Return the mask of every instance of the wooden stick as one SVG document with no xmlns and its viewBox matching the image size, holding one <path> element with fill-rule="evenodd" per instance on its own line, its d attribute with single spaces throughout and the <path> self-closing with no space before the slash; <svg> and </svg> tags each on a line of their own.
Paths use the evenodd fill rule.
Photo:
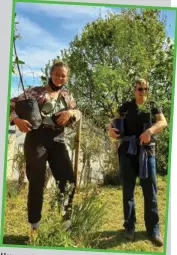
<svg viewBox="0 0 177 255">
<path fill-rule="evenodd" d="M 78 175 L 79 159 L 80 144 L 81 134 L 82 118 L 82 114 L 81 117 L 79 121 L 78 122 L 76 130 L 75 142 L 76 146 L 75 151 L 75 155 L 74 168 L 74 172 L 76 180 L 76 190 L 78 186 Z"/>
</svg>

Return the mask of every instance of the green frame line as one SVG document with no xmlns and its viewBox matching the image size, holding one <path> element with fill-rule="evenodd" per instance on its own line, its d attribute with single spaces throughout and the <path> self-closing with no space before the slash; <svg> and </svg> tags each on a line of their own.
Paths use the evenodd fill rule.
<svg viewBox="0 0 177 255">
<path fill-rule="evenodd" d="M 38 4 L 38 3 L 49 4 L 73 5 L 80 6 L 86 6 L 109 7 L 136 8 L 149 9 L 172 10 L 176 10 L 176 22 L 177 20 L 177 7 L 171 7 L 149 6 L 134 5 L 114 4 L 91 3 L 75 2 L 53 1 L 37 0 L 39 1 L 31 0 L 13 0 L 12 13 L 11 18 L 12 16 L 11 25 L 11 39 L 10 52 L 9 61 L 10 59 L 9 68 L 8 95 L 7 109 L 6 116 L 6 132 L 5 139 L 4 162 L 4 166 L 3 185 L 2 208 L 1 226 L 0 247 L 26 248 L 38 249 L 59 250 L 85 251 L 88 252 L 105 252 L 120 253 L 143 254 L 158 254 L 162 255 L 162 254 L 166 255 L 167 247 L 168 218 L 170 185 L 171 167 L 172 138 L 173 132 L 173 120 L 174 110 L 175 80 L 176 76 L 177 44 L 177 25 L 176 23 L 175 32 L 174 48 L 173 63 L 173 72 L 172 91 L 172 95 L 170 117 L 170 123 L 169 142 L 168 165 L 167 181 L 166 200 L 165 220 L 164 243 L 164 247 L 163 252 L 157 252 L 153 251 L 151 252 L 139 251 L 117 250 L 92 249 L 76 248 L 55 247 L 41 246 L 19 245 L 3 244 L 4 228 L 4 215 L 5 207 L 6 199 L 5 201 L 6 193 L 6 178 L 7 162 L 8 142 L 9 120 L 10 102 L 11 92 L 12 70 L 13 41 L 14 32 L 15 10 L 15 4 L 20 2 Z"/>
<path fill-rule="evenodd" d="M 17 2 L 30 3 L 35 3 L 52 4 L 56 4 L 69 5 L 73 5 L 90 6 L 107 7 L 114 7 L 131 8 L 141 8 L 150 9 L 173 10 L 177 10 L 177 7 L 173 7 L 155 6 L 137 5 L 120 4 L 116 4 L 98 3 L 80 2 L 78 1 L 74 2 L 70 2 L 58 1 L 36 0 L 38 1 L 34 0 L 15 0 L 17 1 L 13 0 L 17 3 Z"/>
<path fill-rule="evenodd" d="M 1 223 L 1 232 L 0 241 L 3 245 L 3 239 L 4 231 L 3 233 L 4 227 L 4 214 L 5 204 L 6 186 L 6 179 L 7 161 L 8 143 L 8 139 L 9 123 L 9 119 L 10 103 L 11 89 L 12 71 L 12 64 L 13 46 L 14 29 L 15 13 L 15 1 L 13 1 L 12 5 L 11 24 L 11 42 L 10 46 L 9 65 L 9 70 L 8 89 L 8 93 L 6 119 L 6 127 L 5 142 L 4 159 L 4 163 L 3 182 L 3 189 L 2 198 Z"/>
<path fill-rule="evenodd" d="M 7 248 L 5 247 L 14 248 L 19 248 L 30 249 L 28 248 L 34 249 L 38 249 L 38 250 L 42 249 L 47 250 L 61 250 L 76 251 L 93 252 L 112 253 L 117 253 L 128 254 L 126 253 L 135 254 L 142 254 L 149 255 L 147 254 L 153 255 L 151 254 L 158 255 L 167 255 L 163 253 L 165 252 L 146 251 L 148 252 L 140 251 L 136 251 L 122 250 L 100 249 L 96 249 L 80 248 L 62 247 L 57 247 L 49 246 L 51 247 L 45 246 L 38 246 L 22 245 L 18 245 L 4 244 L 0 246 L 0 247 Z"/>
</svg>

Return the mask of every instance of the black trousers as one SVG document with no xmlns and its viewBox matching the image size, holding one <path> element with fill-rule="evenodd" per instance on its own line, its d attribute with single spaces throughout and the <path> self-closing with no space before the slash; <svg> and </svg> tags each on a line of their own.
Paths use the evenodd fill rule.
<svg viewBox="0 0 177 255">
<path fill-rule="evenodd" d="M 75 179 L 73 169 L 65 143 L 61 139 L 61 135 L 59 130 L 55 130 L 48 128 L 40 128 L 29 132 L 26 136 L 24 146 L 24 151 L 26 162 L 26 172 L 29 183 L 28 197 L 28 201 L 27 205 L 28 209 L 28 219 L 29 223 L 37 223 L 41 218 L 41 214 L 43 202 L 43 193 L 45 180 L 46 168 L 46 164 L 48 160 L 51 171 L 55 180 L 59 183 L 58 187 L 61 193 L 65 192 L 66 183 L 68 182 L 75 185 Z M 75 189 L 74 187 L 69 196 L 69 202 L 66 210 L 71 209 L 72 202 L 74 195 Z M 70 216 L 66 211 L 65 218 L 67 220 Z"/>
</svg>

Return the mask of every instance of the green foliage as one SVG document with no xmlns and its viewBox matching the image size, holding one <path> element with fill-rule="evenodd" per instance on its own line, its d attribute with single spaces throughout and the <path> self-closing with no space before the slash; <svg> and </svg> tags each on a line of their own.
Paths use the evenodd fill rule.
<svg viewBox="0 0 177 255">
<path fill-rule="evenodd" d="M 71 238 L 71 233 L 66 231 L 64 228 L 63 224 L 62 219 L 58 214 L 54 214 L 54 213 L 44 219 L 43 225 L 41 226 L 40 231 L 36 239 L 31 239 L 29 244 L 35 246 L 48 246 L 57 247 L 55 246 L 62 247 L 72 247 L 75 245 L 74 244 Z"/>
<path fill-rule="evenodd" d="M 14 181 L 7 181 L 7 185 L 6 190 L 7 190 L 6 195 L 7 198 L 11 199 L 15 199 L 18 195 L 19 191 L 18 193 L 19 189 L 18 188 L 18 183 Z"/>
<path fill-rule="evenodd" d="M 105 151 L 105 145 L 104 138 L 105 140 L 105 135 L 102 129 L 99 125 L 99 121 L 97 124 L 96 121 L 94 127 L 91 120 L 86 119 L 84 115 L 83 118 L 83 122 L 81 134 L 81 139 L 80 150 L 82 158 L 82 167 L 79 180 L 79 186 L 81 186 L 81 181 L 82 185 L 86 186 L 91 183 L 92 175 L 92 174 L 94 170 L 92 164 L 96 163 L 97 161 L 100 165 L 101 157 Z"/>
<path fill-rule="evenodd" d="M 114 13 L 109 13 L 104 17 L 100 17 L 84 27 L 81 34 L 77 34 L 73 40 L 69 43 L 69 48 L 61 51 L 62 60 L 69 64 L 70 70 L 70 79 L 68 86 L 73 93 L 76 99 L 78 107 L 91 122 L 95 126 L 99 126 L 103 131 L 105 128 L 105 124 L 109 123 L 110 119 L 117 115 L 117 108 L 124 102 L 131 99 L 134 93 L 134 83 L 137 78 L 144 78 L 149 80 L 150 84 L 150 94 L 153 95 L 153 99 L 161 105 L 164 114 L 169 123 L 170 117 L 170 108 L 172 92 L 172 80 L 173 66 L 174 44 L 166 34 L 166 17 L 162 11 L 154 9 L 122 9 L 120 14 Z M 167 169 L 167 164 L 165 164 L 165 158 L 167 163 L 168 154 L 167 141 L 167 135 L 162 135 L 160 145 L 158 148 L 158 153 L 159 157 L 164 163 L 159 163 L 158 170 L 160 172 L 159 166 Z M 47 73 L 49 69 L 48 63 L 42 79 L 45 83 L 47 78 Z M 159 154 L 162 148 L 166 155 Z"/>
<path fill-rule="evenodd" d="M 118 173 L 119 173 L 116 167 L 114 170 L 110 171 L 110 170 L 106 172 L 105 171 L 104 178 L 104 183 L 102 183 L 106 186 L 107 185 L 117 186 L 120 185 L 120 179 Z"/>
<path fill-rule="evenodd" d="M 102 223 L 96 227 L 89 244 L 86 248 L 99 249 L 103 249 L 105 252 L 110 250 L 126 252 L 134 251 L 135 253 L 148 252 L 152 254 L 163 252 L 164 247 L 155 247 L 147 238 L 144 221 L 144 200 L 141 186 L 139 184 L 135 189 L 136 215 L 138 220 L 136 226 L 136 242 L 130 242 L 124 238 L 123 227 L 123 212 L 122 193 L 122 189 L 117 187 L 98 187 L 97 191 L 93 192 L 98 194 L 93 203 L 104 204 Z M 27 195 L 27 188 L 24 193 L 19 194 L 16 199 L 7 199 L 5 209 L 4 236 L 3 243 L 13 245 L 23 245 L 24 247 L 29 244 L 30 225 L 27 221 L 26 201 Z M 48 235 L 51 246 L 51 250 L 53 245 L 59 246 L 70 245 L 70 248 L 83 248 L 84 244 L 78 240 L 83 240 L 84 236 L 78 239 L 74 238 L 74 227 L 72 232 L 62 232 L 63 237 L 60 240 L 62 226 L 60 224 L 60 218 L 57 212 L 55 215 L 49 209 L 49 202 L 51 198 L 51 193 L 47 189 L 44 195 L 43 211 L 41 225 L 39 231 L 40 237 L 45 239 L 39 241 L 43 247 L 48 245 Z M 159 217 L 160 229 L 161 235 L 164 236 L 165 226 L 166 189 L 167 180 L 165 176 L 157 176 Z M 81 205 L 84 198 L 84 194 L 89 192 L 84 189 L 76 193 L 74 200 L 74 207 Z M 87 221 L 77 226 L 80 233 L 87 228 L 90 232 L 89 226 L 86 227 Z M 89 213 L 89 219 L 93 214 Z M 44 230 L 45 234 L 41 235 Z"/>
<path fill-rule="evenodd" d="M 101 230 L 101 227 L 103 223 L 103 217 L 105 213 L 105 203 L 104 203 L 100 200 L 98 191 L 97 192 L 96 188 L 90 190 L 86 190 L 84 195 L 82 197 L 80 202 L 74 205 L 73 209 L 72 220 L 73 227 L 72 234 L 73 238 L 77 244 L 79 248 L 79 246 L 81 246 L 85 248 L 91 248 L 90 243 L 95 240 L 94 239 L 98 237 L 95 233 L 98 229 Z"/>
<path fill-rule="evenodd" d="M 70 44 L 70 47 L 62 52 L 63 59 L 70 65 L 71 73 L 70 88 L 73 90 L 81 109 L 85 109 L 89 116 L 95 119 L 99 118 L 103 123 L 107 123 L 109 117 L 113 117 L 113 109 L 122 103 L 122 102 L 131 98 L 133 94 L 133 87 L 132 85 L 136 78 L 140 77 L 149 78 L 151 85 L 151 90 L 156 98 L 160 101 L 162 101 L 167 85 L 170 90 L 171 86 L 172 66 L 173 50 L 173 46 L 169 40 L 167 40 L 165 30 L 165 20 L 160 18 L 160 11 L 156 10 L 146 10 L 144 9 L 139 12 L 135 9 L 125 10 L 123 8 L 121 14 L 107 14 L 105 18 L 100 17 L 91 23 L 88 23 L 84 28 L 80 36 L 76 35 L 74 39 Z M 164 92 L 160 94 L 159 90 Z"/>
<path fill-rule="evenodd" d="M 44 219 L 39 234 L 36 238 L 31 240 L 30 244 L 37 246 L 41 246 L 76 247 L 81 247 L 86 248 L 90 247 L 90 243 L 95 239 L 95 234 L 96 230 L 101 228 L 103 220 L 104 212 L 104 204 L 100 200 L 96 189 L 86 190 L 82 197 L 73 205 L 73 210 L 71 219 L 72 221 L 72 229 L 68 231 L 65 230 L 62 218 L 61 199 L 61 194 L 55 189 L 51 189 L 53 190 L 50 205 L 52 205 L 50 215 Z M 62 203 L 67 198 L 69 189 Z"/>
<path fill-rule="evenodd" d="M 167 172 L 168 166 L 168 161 L 169 143 L 169 129 L 166 129 L 163 133 L 159 134 L 158 138 L 157 149 L 157 154 L 156 152 L 157 160 L 157 169 L 158 173 L 163 174 L 161 175 L 166 175 L 168 171 Z"/>
<path fill-rule="evenodd" d="M 52 187 L 50 197 L 51 195 L 50 206 L 50 210 L 53 211 L 57 208 L 57 212 L 62 215 L 62 214 L 64 210 L 64 205 L 68 204 L 69 198 L 69 197 L 73 191 L 74 187 L 74 185 L 69 183 L 69 181 L 66 185 L 65 192 L 63 193 L 61 193 L 58 187 L 59 187 L 59 182 L 57 182 L 56 185 L 56 187 Z"/>
<path fill-rule="evenodd" d="M 44 87 L 46 85 L 49 78 L 49 73 L 51 66 L 51 61 L 50 62 L 49 60 L 44 69 L 41 69 L 41 70 L 43 74 L 41 77 L 41 80 Z"/>
<path fill-rule="evenodd" d="M 80 36 L 76 35 L 74 39 L 70 44 L 70 47 L 62 52 L 63 59 L 69 64 L 71 71 L 71 79 L 69 85 L 74 93 L 81 110 L 84 110 L 87 115 L 94 121 L 99 120 L 100 126 L 104 126 L 115 114 L 115 109 L 124 102 L 132 98 L 134 88 L 133 84 L 136 79 L 142 77 L 148 79 L 150 83 L 150 92 L 153 96 L 153 99 L 160 104 L 168 122 L 170 118 L 170 109 L 172 90 L 172 79 L 173 63 L 174 45 L 167 36 L 165 27 L 166 21 L 166 17 L 161 15 L 159 10 L 152 10 L 143 9 L 139 11 L 135 9 L 122 9 L 121 14 L 108 14 L 103 18 L 101 17 L 85 26 Z M 159 153 L 164 146 L 165 155 L 162 157 L 168 159 L 168 152 L 166 135 L 160 137 L 164 140 L 159 144 Z M 167 164 L 161 162 L 158 166 L 162 166 L 167 168 Z"/>
<path fill-rule="evenodd" d="M 111 185 L 115 186 L 120 185 L 121 182 L 120 177 L 120 171 L 118 161 L 118 145 L 117 141 L 113 143 L 110 143 L 110 148 L 108 149 L 104 160 L 105 170 L 103 173 L 103 184 L 106 185 Z"/>
<path fill-rule="evenodd" d="M 25 167 L 26 161 L 25 163 L 25 158 L 23 150 L 18 149 L 18 150 L 15 155 L 13 159 L 14 163 L 14 168 L 18 173 L 18 192 L 20 192 L 25 186 L 25 182 L 24 182 L 26 174 Z"/>
</svg>

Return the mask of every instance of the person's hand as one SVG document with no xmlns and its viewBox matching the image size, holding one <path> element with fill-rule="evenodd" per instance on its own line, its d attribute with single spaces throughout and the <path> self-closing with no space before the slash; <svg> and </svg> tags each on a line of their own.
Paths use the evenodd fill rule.
<svg viewBox="0 0 177 255">
<path fill-rule="evenodd" d="M 140 145 L 144 144 L 142 143 L 146 144 L 150 142 L 151 138 L 150 131 L 148 129 L 143 133 L 141 134 L 139 138 L 140 138 Z"/>
<path fill-rule="evenodd" d="M 120 134 L 118 134 L 119 130 L 115 128 L 113 128 L 111 124 L 110 124 L 108 128 L 108 130 L 109 136 L 115 139 L 118 139 L 120 136 Z"/>
<path fill-rule="evenodd" d="M 54 115 L 58 116 L 57 121 L 56 119 L 57 124 L 61 126 L 65 126 L 68 122 L 69 120 L 72 116 L 70 111 L 62 111 L 64 112 L 60 112 Z"/>
<path fill-rule="evenodd" d="M 14 118 L 14 120 L 13 120 L 15 124 L 19 129 L 20 131 L 26 133 L 30 131 L 31 131 L 31 129 L 32 125 L 26 120 L 25 120 L 18 118 Z"/>
</svg>

